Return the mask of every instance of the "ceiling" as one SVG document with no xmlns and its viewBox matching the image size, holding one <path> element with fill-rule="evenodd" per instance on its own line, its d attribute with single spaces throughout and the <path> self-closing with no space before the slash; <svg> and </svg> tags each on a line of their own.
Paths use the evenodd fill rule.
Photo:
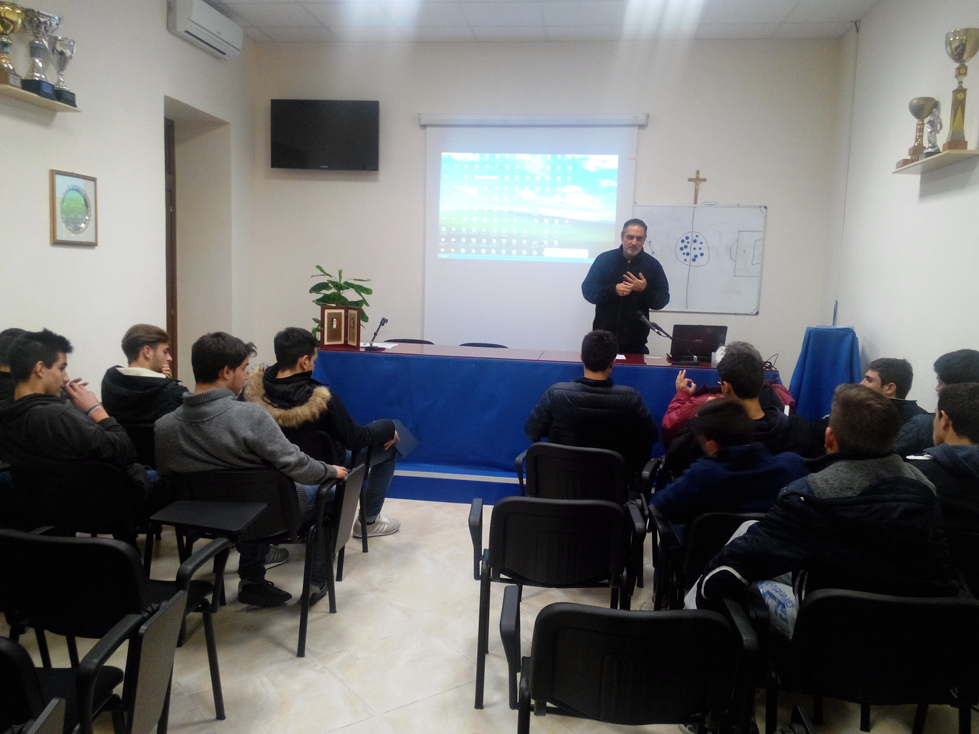
<svg viewBox="0 0 979 734">
<path fill-rule="evenodd" d="M 356 0 L 334 1 L 297 0 L 205 0 L 243 26 L 246 35 L 257 42 L 430 41 L 458 42 L 501 41 L 573 41 L 669 38 L 718 39 L 794 39 L 839 38 L 857 21 L 863 18 L 879 0 Z"/>
</svg>

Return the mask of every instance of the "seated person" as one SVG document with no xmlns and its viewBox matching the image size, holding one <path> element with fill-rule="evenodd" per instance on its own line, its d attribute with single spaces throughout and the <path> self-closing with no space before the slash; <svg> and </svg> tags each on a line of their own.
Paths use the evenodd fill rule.
<svg viewBox="0 0 979 734">
<path fill-rule="evenodd" d="M 651 496 L 650 505 L 658 509 L 670 523 L 686 524 L 700 515 L 710 512 L 755 513 L 768 511 L 774 503 L 779 491 L 791 482 L 809 474 L 802 458 L 790 452 L 772 456 L 762 444 L 754 442 L 756 424 L 749 417 L 741 403 L 731 398 L 721 398 L 705 403 L 695 418 L 690 421 L 690 427 L 706 456 L 698 460 L 674 482 Z"/>
<path fill-rule="evenodd" d="M 525 433 L 534 442 L 546 437 L 551 442 L 564 445 L 614 450 L 623 456 L 630 477 L 637 478 L 649 458 L 657 436 L 657 429 L 640 394 L 632 387 L 616 386 L 610 378 L 618 348 L 617 338 L 609 331 L 593 330 L 584 337 L 580 354 L 585 375 L 571 382 L 557 383 L 548 388 L 530 414 L 525 425 Z"/>
<path fill-rule="evenodd" d="M 755 441 L 763 444 L 772 455 L 791 451 L 807 459 L 822 455 L 821 430 L 818 425 L 810 424 L 798 415 L 789 416 L 781 409 L 772 405 L 763 406 L 760 399 L 764 385 L 764 362 L 758 350 L 746 342 L 733 342 L 726 347 L 724 355 L 717 367 L 722 396 L 734 399 L 741 403 L 749 416 L 756 424 Z M 685 428 L 668 447 L 661 472 L 676 478 L 704 454 L 692 431 Z M 685 384 L 691 383 L 682 372 L 676 379 L 678 393 L 686 389 Z"/>
<path fill-rule="evenodd" d="M 979 383 L 958 383 L 944 386 L 939 393 L 933 433 L 934 446 L 926 449 L 923 454 L 909 456 L 907 460 L 935 485 L 942 511 L 944 526 L 952 555 L 953 564 L 962 572 L 973 594 L 979 591 L 979 558 L 976 554 L 979 545 Z"/>
<path fill-rule="evenodd" d="M 752 582 L 772 579 L 791 573 L 796 602 L 800 602 L 806 593 L 823 588 L 838 588 L 895 595 L 918 596 L 956 595 L 939 505 L 933 485 L 916 469 L 891 452 L 900 424 L 900 414 L 891 401 L 862 385 L 841 385 L 836 389 L 825 439 L 828 456 L 818 461 L 819 470 L 786 486 L 767 515 L 733 540 L 709 562 L 698 585 L 697 607 L 709 607 L 725 597 L 739 597 Z"/>
<path fill-rule="evenodd" d="M 898 409 L 901 415 L 903 425 L 917 415 L 927 415 L 927 411 L 917 405 L 916 401 L 905 399 L 911 388 L 913 379 L 913 368 L 907 360 L 892 358 L 879 358 L 869 364 L 861 384 L 889 398 Z"/>
<path fill-rule="evenodd" d="M 171 359 L 168 333 L 156 326 L 138 323 L 128 330 L 122 340 L 122 349 L 128 361 L 128 367 L 115 366 L 108 369 L 103 377 L 101 389 L 103 405 L 121 424 L 152 424 L 160 417 L 178 408 L 182 403 L 183 395 L 189 391 L 179 381 L 172 378 L 170 367 Z"/>
<path fill-rule="evenodd" d="M 8 355 L 9 349 L 15 339 L 28 332 L 18 328 L 10 328 L 0 332 L 0 404 L 12 398 L 14 391 L 14 381 L 10 372 Z"/>
<path fill-rule="evenodd" d="M 979 351 L 968 349 L 963 349 L 941 355 L 933 364 L 937 379 L 936 391 L 940 391 L 944 385 L 979 382 Z M 933 445 L 933 413 L 912 417 L 902 428 L 895 443 L 895 452 L 902 456 L 908 456 L 912 454 L 919 454 Z"/>
<path fill-rule="evenodd" d="M 368 537 L 391 535 L 400 529 L 401 521 L 380 514 L 395 470 L 397 433 L 391 419 L 376 420 L 366 426 L 360 426 L 352 418 L 338 396 L 312 378 L 312 372 L 317 356 L 317 341 L 309 331 L 296 327 L 290 327 L 278 332 L 273 343 L 277 364 L 264 370 L 258 370 L 248 378 L 241 399 L 261 405 L 282 428 L 301 431 L 323 431 L 349 453 L 373 446 L 370 475 L 367 487 L 365 509 Z M 363 530 L 358 517 L 353 530 L 354 537 L 362 537 Z"/>
<path fill-rule="evenodd" d="M 8 352 L 11 374 L 15 384 L 14 398 L 0 407 L 0 458 L 14 467 L 54 468 L 87 461 L 106 462 L 124 469 L 146 496 L 152 488 L 145 469 L 136 463 L 136 449 L 121 425 L 110 416 L 95 396 L 80 379 L 70 380 L 67 371 L 67 355 L 73 351 L 67 338 L 46 330 L 26 333 L 14 341 Z M 61 400 L 62 389 L 69 396 L 69 403 Z"/>
<path fill-rule="evenodd" d="M 223 332 L 202 335 L 192 346 L 191 360 L 196 382 L 194 393 L 185 393 L 181 407 L 159 419 L 154 430 L 158 469 L 162 475 L 229 469 L 274 467 L 297 482 L 297 494 L 306 519 L 312 516 L 317 486 L 330 479 L 346 477 L 347 470 L 308 457 L 284 437 L 278 426 L 264 409 L 235 399 L 245 383 L 249 359 L 254 353 L 254 346 Z M 247 605 L 270 607 L 285 603 L 292 596 L 265 579 L 265 565 L 270 545 L 253 541 L 239 543 L 239 601 Z M 319 544 L 313 562 L 311 604 L 325 595 L 330 567 Z"/>
</svg>

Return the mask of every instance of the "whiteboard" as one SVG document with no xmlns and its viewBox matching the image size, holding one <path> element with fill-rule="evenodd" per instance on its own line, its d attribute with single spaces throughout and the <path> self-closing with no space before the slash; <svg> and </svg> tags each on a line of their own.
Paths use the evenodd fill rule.
<svg viewBox="0 0 979 734">
<path fill-rule="evenodd" d="M 646 247 L 663 267 L 669 282 L 671 298 L 664 311 L 744 314 L 758 314 L 759 305 L 767 206 L 677 206 L 635 205 L 634 216 L 645 221 L 648 227 Z"/>
</svg>

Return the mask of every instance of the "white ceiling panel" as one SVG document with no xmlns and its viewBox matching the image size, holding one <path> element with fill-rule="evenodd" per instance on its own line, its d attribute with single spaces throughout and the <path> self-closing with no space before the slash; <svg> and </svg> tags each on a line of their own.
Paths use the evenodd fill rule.
<svg viewBox="0 0 979 734">
<path fill-rule="evenodd" d="M 330 27 L 342 26 L 355 27 L 393 26 L 394 22 L 380 2 L 333 2 L 331 3 L 306 3 L 305 8 L 324 25 Z"/>
<path fill-rule="evenodd" d="M 782 23 L 777 31 L 772 38 L 787 39 L 802 39 L 835 38 L 843 37 L 852 27 L 852 23 L 844 22 L 840 23 Z"/>
<path fill-rule="evenodd" d="M 840 22 L 850 22 L 862 19 L 878 0 L 820 0 L 819 2 L 805 1 L 798 3 L 784 20 L 788 23 L 821 22 L 825 23 Z"/>
<path fill-rule="evenodd" d="M 705 23 L 696 27 L 694 38 L 702 40 L 737 39 L 751 39 L 770 38 L 779 27 L 777 23 L 761 24 L 750 23 L 738 24 L 715 24 Z"/>
<path fill-rule="evenodd" d="M 550 2 L 544 2 L 542 6 L 545 22 L 549 26 L 597 26 L 616 25 L 620 27 L 625 19 L 626 5 L 625 0 L 593 0 L 592 2 L 555 0 Z"/>
<path fill-rule="evenodd" d="M 538 27 L 516 26 L 485 26 L 472 28 L 477 41 L 547 41 L 546 32 L 543 26 Z"/>
<path fill-rule="evenodd" d="M 340 41 L 350 42 L 359 41 L 404 41 L 404 35 L 402 30 L 393 26 L 382 27 L 378 26 L 337 26 L 329 28 Z"/>
<path fill-rule="evenodd" d="M 547 30 L 547 39 L 553 41 L 603 41 L 618 40 L 623 37 L 622 25 L 563 26 L 559 25 L 548 25 Z"/>
<path fill-rule="evenodd" d="M 798 0 L 704 0 L 704 11 L 702 19 L 704 23 L 734 23 L 738 24 L 753 23 L 778 23 L 784 20 Z M 822 0 L 813 0 L 817 2 Z"/>
<path fill-rule="evenodd" d="M 262 29 L 277 27 L 317 27 L 322 24 L 301 5 L 297 3 L 256 3 L 254 4 L 245 4 L 229 5 L 233 10 L 251 24 Z"/>
<path fill-rule="evenodd" d="M 338 40 L 336 36 L 328 29 L 324 27 L 280 27 L 264 29 L 266 33 L 274 42 L 332 42 Z"/>
<path fill-rule="evenodd" d="M 253 27 L 244 27 L 243 30 L 245 36 L 256 42 L 265 42 L 273 40 L 268 34 L 261 30 Z"/>
<path fill-rule="evenodd" d="M 543 15 L 540 2 L 514 2 L 510 0 L 495 2 L 487 2 L 483 0 L 460 3 L 461 7 L 466 18 L 471 26 L 526 27 L 534 27 L 543 28 Z"/>
<path fill-rule="evenodd" d="M 421 3 L 405 2 L 389 2 L 384 4 L 385 10 L 395 23 L 400 26 L 429 27 L 435 26 L 446 27 L 469 27 L 466 18 L 458 2 L 425 2 Z"/>
</svg>

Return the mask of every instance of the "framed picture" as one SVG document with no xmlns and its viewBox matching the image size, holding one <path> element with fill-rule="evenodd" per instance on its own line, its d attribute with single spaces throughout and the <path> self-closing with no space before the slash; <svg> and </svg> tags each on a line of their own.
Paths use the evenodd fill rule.
<svg viewBox="0 0 979 734">
<path fill-rule="evenodd" d="M 97 232 L 97 204 L 96 179 L 92 177 L 50 169 L 51 244 L 60 244 L 94 246 L 98 245 Z"/>
<path fill-rule="evenodd" d="M 326 307 L 324 305 L 321 309 L 321 346 L 336 345 L 341 345 L 345 343 L 345 309 L 341 307 Z"/>
<path fill-rule="evenodd" d="M 347 308 L 347 322 L 346 345 L 360 349 L 360 310 L 355 308 Z"/>
</svg>

